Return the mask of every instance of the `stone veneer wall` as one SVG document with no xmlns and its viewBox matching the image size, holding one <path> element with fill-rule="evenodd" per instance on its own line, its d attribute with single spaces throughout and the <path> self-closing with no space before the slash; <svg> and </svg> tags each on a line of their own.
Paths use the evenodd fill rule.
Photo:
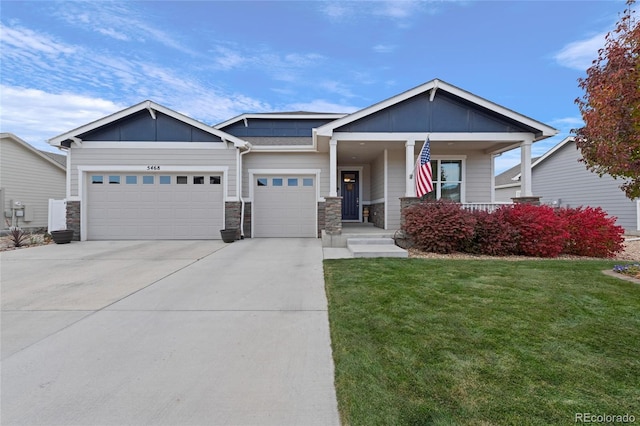
<svg viewBox="0 0 640 426">
<path fill-rule="evenodd" d="M 317 207 L 317 234 L 319 238 L 320 238 L 322 234 L 321 231 L 326 228 L 325 227 L 326 222 L 325 219 L 326 203 L 324 202 L 318 202 Z"/>
<path fill-rule="evenodd" d="M 385 217 L 384 203 L 376 203 L 370 205 L 369 210 L 369 222 L 373 223 L 376 227 L 384 229 Z"/>
<path fill-rule="evenodd" d="M 400 198 L 401 204 L 401 228 L 403 228 L 405 223 L 405 209 L 412 206 L 420 203 L 421 199 L 417 197 L 402 197 Z"/>
<path fill-rule="evenodd" d="M 340 235 L 342 232 L 342 197 L 325 197 L 325 213 L 324 217 L 325 225 L 325 233 L 328 235 Z"/>
<path fill-rule="evenodd" d="M 66 201 L 66 220 L 67 230 L 74 230 L 73 241 L 80 241 L 81 235 L 81 201 Z"/>
<path fill-rule="evenodd" d="M 237 238 L 240 238 L 240 231 L 241 209 L 241 202 L 237 201 L 233 202 L 225 202 L 225 229 L 238 229 Z"/>
</svg>

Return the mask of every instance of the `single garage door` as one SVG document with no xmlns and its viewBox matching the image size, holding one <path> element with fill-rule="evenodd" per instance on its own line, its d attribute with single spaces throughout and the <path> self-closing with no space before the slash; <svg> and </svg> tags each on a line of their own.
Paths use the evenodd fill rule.
<svg viewBox="0 0 640 426">
<path fill-rule="evenodd" d="M 221 174 L 187 173 L 166 174 L 98 173 L 93 172 L 88 176 L 87 225 L 87 238 L 93 240 L 152 239 L 220 239 L 220 229 L 224 229 L 224 213 L 223 184 Z"/>
<path fill-rule="evenodd" d="M 253 237 L 312 237 L 317 238 L 317 209 L 315 176 L 301 176 L 254 176 L 254 187 L 252 209 Z"/>
</svg>

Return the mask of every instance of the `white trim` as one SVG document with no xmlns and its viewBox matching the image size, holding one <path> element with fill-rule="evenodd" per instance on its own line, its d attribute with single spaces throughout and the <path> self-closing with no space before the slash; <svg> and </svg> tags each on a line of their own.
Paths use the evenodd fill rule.
<svg viewBox="0 0 640 426">
<path fill-rule="evenodd" d="M 531 169 L 532 169 L 552 155 L 561 148 L 565 145 L 570 142 L 574 142 L 575 138 L 572 136 L 568 136 L 560 142 L 551 148 L 534 162 L 531 165 Z M 519 173 L 513 177 L 512 180 L 519 180 L 521 176 L 521 173 Z"/>
<path fill-rule="evenodd" d="M 119 172 L 123 173 L 130 172 L 154 174 L 171 173 L 171 174 L 183 172 L 185 173 L 204 172 L 218 172 L 222 173 L 223 190 L 223 223 L 225 223 L 226 217 L 226 209 L 225 203 L 228 201 L 237 201 L 237 197 L 228 197 L 228 166 L 220 166 L 216 167 L 208 166 L 161 166 L 162 170 L 147 170 L 147 166 L 128 166 L 110 165 L 106 166 L 96 165 L 78 166 L 78 191 L 79 197 L 68 197 L 67 201 L 81 201 L 81 227 L 80 231 L 81 237 L 81 241 L 87 241 L 88 224 L 87 219 L 88 209 L 87 205 L 88 199 L 88 189 L 89 185 L 85 184 L 88 178 L 88 173 L 113 172 Z"/>
<path fill-rule="evenodd" d="M 66 197 L 68 200 L 71 196 L 71 149 L 67 149 L 66 168 L 66 177 L 65 175 L 66 183 Z"/>
<path fill-rule="evenodd" d="M 255 143 L 252 147 L 252 151 L 257 152 L 310 152 L 317 152 L 317 147 L 315 145 L 255 145 Z"/>
<path fill-rule="evenodd" d="M 358 171 L 359 194 L 358 199 L 359 197 L 359 203 L 358 207 L 359 211 L 359 220 L 349 220 L 343 222 L 350 222 L 359 223 L 363 221 L 363 211 L 362 206 L 364 205 L 362 201 L 363 185 L 362 179 L 364 166 L 342 166 L 337 168 L 337 172 L 340 177 L 343 171 Z M 342 188 L 342 181 L 340 181 L 340 188 Z M 342 196 L 341 192 L 338 196 Z"/>
<path fill-rule="evenodd" d="M 82 146 L 83 149 L 208 149 L 230 149 L 224 141 L 219 142 L 166 142 L 158 141 L 136 142 L 106 141 L 99 141 L 94 142 L 90 141 L 85 141 Z"/>
<path fill-rule="evenodd" d="M 253 203 L 254 197 L 255 177 L 256 175 L 277 176 L 300 175 L 315 176 L 316 195 L 315 210 L 314 208 L 315 215 L 314 224 L 315 222 L 316 237 L 317 239 L 318 219 L 318 202 L 322 201 L 320 195 L 320 183 L 321 169 L 248 169 L 249 196 L 249 200 L 252 204 L 251 211 L 252 216 L 251 225 L 251 236 L 253 237 L 255 234 L 254 230 L 255 224 L 254 216 L 256 211 Z"/>
<path fill-rule="evenodd" d="M 640 231 L 640 199 L 638 199 L 637 202 L 637 214 L 636 212 L 637 218 L 637 230 Z"/>
<path fill-rule="evenodd" d="M 331 136 L 338 141 L 390 141 L 405 142 L 412 139 L 419 141 L 425 141 L 428 136 L 431 142 L 449 141 L 470 142 L 520 142 L 525 139 L 531 138 L 534 133 L 520 132 L 408 132 L 404 133 L 400 132 L 336 132 Z"/>
<path fill-rule="evenodd" d="M 388 187 L 388 149 L 384 148 L 384 152 L 383 172 L 384 176 L 383 191 L 384 199 L 384 229 L 387 230 L 388 228 Z"/>
<path fill-rule="evenodd" d="M 495 203 L 495 188 L 496 190 L 495 181 L 495 161 L 496 155 L 491 154 L 490 159 L 490 176 L 492 176 L 492 179 L 490 181 L 490 201 L 492 204 Z"/>
<path fill-rule="evenodd" d="M 437 156 L 432 156 L 431 159 L 433 161 L 442 161 L 440 160 L 448 161 L 460 161 L 461 169 L 461 174 L 460 203 L 466 203 L 466 185 L 467 187 L 466 178 L 466 155 L 441 155 Z M 433 174 L 434 174 L 433 182 L 434 186 L 434 190 L 436 193 L 436 199 L 440 199 L 441 195 L 440 192 L 442 187 L 436 183 L 439 182 L 438 169 L 436 169 Z"/>
<path fill-rule="evenodd" d="M 335 129 L 392 106 L 413 97 L 429 91 L 437 89 L 446 91 L 479 106 L 495 112 L 506 117 L 538 130 L 542 133 L 541 139 L 558 134 L 557 130 L 538 121 L 532 119 L 502 106 L 489 101 L 438 79 L 435 79 L 421 85 L 373 105 L 336 120 L 318 128 L 318 136 L 331 136 Z M 426 139 L 419 137 L 415 139 Z M 432 92 L 431 95 L 436 96 Z"/>
</svg>

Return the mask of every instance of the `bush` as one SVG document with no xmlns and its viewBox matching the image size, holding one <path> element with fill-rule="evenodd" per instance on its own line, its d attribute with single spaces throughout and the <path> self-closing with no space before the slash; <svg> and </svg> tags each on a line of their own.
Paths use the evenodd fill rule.
<svg viewBox="0 0 640 426">
<path fill-rule="evenodd" d="M 518 231 L 518 239 L 516 253 L 528 256 L 545 257 L 556 257 L 563 252 L 569 234 L 566 229 L 565 219 L 555 214 L 554 210 L 548 206 L 539 206 L 528 204 L 515 204 L 501 207 L 494 213 L 499 221 L 507 222 Z"/>
<path fill-rule="evenodd" d="M 516 228 L 508 222 L 504 222 L 497 215 L 484 211 L 474 211 L 472 214 L 476 220 L 473 238 L 466 247 L 465 251 L 476 254 L 480 254 L 494 256 L 500 256 L 511 255 L 516 252 L 518 239 L 518 232 Z"/>
<path fill-rule="evenodd" d="M 557 211 L 557 215 L 565 221 L 569 237 L 565 243 L 564 252 L 573 255 L 595 257 L 611 257 L 622 250 L 624 241 L 623 234 L 624 230 L 622 227 L 615 225 L 616 217 L 608 217 L 605 211 L 600 208 L 582 207 L 576 208 L 562 208 Z"/>
<path fill-rule="evenodd" d="M 19 227 L 9 227 L 9 240 L 13 243 L 14 247 L 18 248 L 24 246 L 29 236 Z"/>
<path fill-rule="evenodd" d="M 411 206 L 406 209 L 403 230 L 408 234 L 416 248 L 426 251 L 440 253 L 449 253 L 460 250 L 472 238 L 474 231 L 475 219 L 471 213 L 461 208 L 459 204 L 444 200 L 425 202 Z"/>
</svg>

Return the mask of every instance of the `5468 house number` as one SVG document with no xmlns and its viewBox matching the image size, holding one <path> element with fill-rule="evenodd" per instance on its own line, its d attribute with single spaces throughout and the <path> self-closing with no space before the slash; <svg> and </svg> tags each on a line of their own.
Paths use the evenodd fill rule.
<svg viewBox="0 0 640 426">
<path fill-rule="evenodd" d="M 146 165 L 146 170 L 160 170 L 160 166 L 154 165 L 148 165 L 147 167 Z"/>
</svg>

